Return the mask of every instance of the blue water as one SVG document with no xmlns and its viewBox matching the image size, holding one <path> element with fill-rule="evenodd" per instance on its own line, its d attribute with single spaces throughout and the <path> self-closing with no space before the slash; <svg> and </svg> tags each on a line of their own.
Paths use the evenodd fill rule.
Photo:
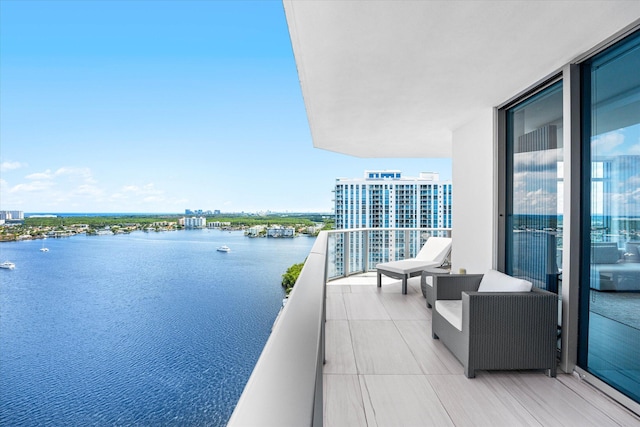
<svg viewBox="0 0 640 427">
<path fill-rule="evenodd" d="M 241 233 L 215 230 L 195 230 L 158 233 L 135 232 L 129 235 L 87 236 L 44 240 L 50 252 L 39 252 L 42 241 L 0 243 L 0 262 L 10 260 L 16 264 L 15 270 L 0 270 L 0 425 L 157 425 L 176 426 L 225 425 L 229 418 L 268 337 L 282 300 L 281 276 L 291 264 L 304 261 L 315 239 L 305 237 L 290 239 L 249 239 Z M 216 248 L 223 244 L 231 246 L 231 253 L 216 252 Z"/>
</svg>

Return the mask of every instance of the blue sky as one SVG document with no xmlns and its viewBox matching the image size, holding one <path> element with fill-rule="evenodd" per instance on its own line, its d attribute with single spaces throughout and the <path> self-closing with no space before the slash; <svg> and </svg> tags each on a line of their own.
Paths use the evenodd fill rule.
<svg viewBox="0 0 640 427">
<path fill-rule="evenodd" d="M 365 169 L 401 169 L 406 176 L 416 176 L 422 171 L 438 171 L 443 179 L 451 179 L 450 159 L 361 159 L 313 148 L 282 3 L 278 1 L 58 1 L 1 0 L 0 9 L 0 210 L 35 212 L 183 212 L 185 208 L 228 212 L 287 211 L 330 211 L 335 177 L 361 177 Z"/>
</svg>

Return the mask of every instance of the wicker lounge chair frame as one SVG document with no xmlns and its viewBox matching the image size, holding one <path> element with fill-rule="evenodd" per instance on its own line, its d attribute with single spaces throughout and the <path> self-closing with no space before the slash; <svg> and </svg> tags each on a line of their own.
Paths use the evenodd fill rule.
<svg viewBox="0 0 640 427">
<path fill-rule="evenodd" d="M 483 275 L 468 274 L 470 275 L 437 275 L 433 277 L 436 302 L 432 311 L 432 335 L 434 339 L 439 339 L 456 357 L 463 364 L 465 377 L 474 378 L 476 370 L 507 370 L 546 369 L 549 377 L 556 377 L 558 298 L 556 294 L 534 287 L 531 292 L 476 292 Z M 462 299 L 462 332 L 441 316 L 437 309 L 437 300 L 458 300 Z"/>
</svg>

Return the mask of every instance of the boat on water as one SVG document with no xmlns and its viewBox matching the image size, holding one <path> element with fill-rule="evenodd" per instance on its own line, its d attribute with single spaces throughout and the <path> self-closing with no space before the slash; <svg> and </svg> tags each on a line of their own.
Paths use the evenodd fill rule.
<svg viewBox="0 0 640 427">
<path fill-rule="evenodd" d="M 13 269 L 15 268 L 15 264 L 14 263 L 9 261 L 5 261 L 5 262 L 0 263 L 0 268 L 7 269 Z"/>
<path fill-rule="evenodd" d="M 229 252 L 232 250 L 226 245 L 224 245 L 217 248 L 217 251 L 222 252 Z"/>
<path fill-rule="evenodd" d="M 49 250 L 48 248 L 45 247 L 38 249 L 42 252 L 48 252 Z"/>
</svg>

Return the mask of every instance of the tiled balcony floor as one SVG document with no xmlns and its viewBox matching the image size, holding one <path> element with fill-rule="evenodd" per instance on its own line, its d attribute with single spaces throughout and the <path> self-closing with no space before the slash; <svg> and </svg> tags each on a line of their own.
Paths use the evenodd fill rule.
<svg viewBox="0 0 640 427">
<path fill-rule="evenodd" d="M 402 295 L 400 281 L 383 277 L 383 288 L 376 288 L 375 272 L 330 282 L 327 286 L 326 360 L 324 368 L 324 426 L 538 426 L 640 426 L 640 419 L 573 375 L 559 373 L 556 379 L 547 378 L 542 371 L 508 372 L 478 371 L 476 379 L 467 379 L 459 362 L 440 342 L 431 338 L 431 310 L 427 308 L 419 286 L 419 278 L 411 279 L 407 295 Z"/>
</svg>

